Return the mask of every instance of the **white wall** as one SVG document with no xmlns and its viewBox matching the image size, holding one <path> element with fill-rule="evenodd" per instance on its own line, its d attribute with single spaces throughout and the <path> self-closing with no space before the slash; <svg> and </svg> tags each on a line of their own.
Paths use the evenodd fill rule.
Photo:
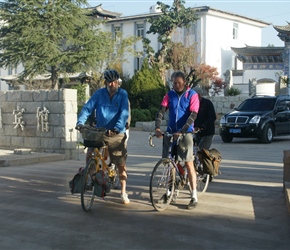
<svg viewBox="0 0 290 250">
<path fill-rule="evenodd" d="M 277 81 L 276 77 L 275 79 L 275 73 L 278 71 L 276 70 L 248 70 L 244 72 L 243 77 L 243 81 L 245 82 L 249 82 L 252 78 L 256 78 L 256 80 L 262 79 L 264 78 L 268 78 L 274 80 L 272 81 Z"/>
<path fill-rule="evenodd" d="M 202 23 L 204 21 L 205 29 L 205 34 L 204 39 L 206 39 L 204 51 L 204 62 L 209 65 L 217 67 L 219 73 L 222 78 L 224 78 L 223 74 L 227 71 L 226 70 L 232 69 L 235 53 L 231 49 L 231 47 L 245 47 L 245 44 L 253 46 L 261 46 L 261 39 L 262 31 L 260 27 L 255 26 L 251 25 L 244 20 L 240 18 L 236 19 L 228 15 L 219 15 L 208 13 L 210 14 L 200 18 Z M 233 26 L 234 22 L 238 24 L 238 39 L 233 39 Z"/>
</svg>

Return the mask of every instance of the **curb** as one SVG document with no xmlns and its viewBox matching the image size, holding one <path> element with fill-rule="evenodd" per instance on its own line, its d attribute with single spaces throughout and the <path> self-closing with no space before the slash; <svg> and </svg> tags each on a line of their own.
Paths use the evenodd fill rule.
<svg viewBox="0 0 290 250">
<path fill-rule="evenodd" d="M 20 166 L 25 165 L 41 163 L 52 162 L 57 161 L 61 161 L 65 160 L 65 155 L 63 154 L 41 154 L 33 155 L 34 154 L 27 156 L 18 158 L 11 159 L 7 158 L 9 159 L 0 160 L 0 167 Z"/>
<path fill-rule="evenodd" d="M 289 181 L 285 181 L 284 184 L 284 189 L 285 195 L 286 205 L 288 210 L 289 216 L 290 214 L 290 183 Z"/>
</svg>

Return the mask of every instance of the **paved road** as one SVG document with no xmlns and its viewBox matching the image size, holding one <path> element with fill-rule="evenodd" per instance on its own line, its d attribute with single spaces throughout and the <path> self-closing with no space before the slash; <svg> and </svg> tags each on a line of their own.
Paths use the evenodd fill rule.
<svg viewBox="0 0 290 250">
<path fill-rule="evenodd" d="M 290 149 L 290 137 L 275 139 L 272 144 L 261 144 L 254 139 L 235 139 L 231 144 L 224 144 L 217 135 L 212 145 L 221 151 L 223 159 L 221 165 L 222 174 L 211 183 L 206 194 L 199 199 L 199 204 L 196 209 L 190 211 L 185 209 L 189 197 L 183 198 L 163 212 L 154 211 L 149 201 L 148 187 L 150 174 L 154 164 L 158 160 L 161 153 L 161 140 L 155 140 L 156 148 L 150 148 L 147 142 L 148 132 L 131 131 L 129 142 L 128 172 L 129 176 L 128 189 L 131 204 L 126 206 L 119 203 L 119 190 L 113 190 L 105 201 L 98 199 L 89 213 L 82 212 L 79 196 L 69 194 L 68 182 L 84 161 L 84 155 L 80 155 L 80 160 L 71 160 L 12 167 L 0 167 L 0 249 L 22 249 L 26 250 L 69 249 L 189 249 L 290 249 L 290 218 L 288 214 L 282 189 L 283 169 L 283 150 Z"/>
</svg>

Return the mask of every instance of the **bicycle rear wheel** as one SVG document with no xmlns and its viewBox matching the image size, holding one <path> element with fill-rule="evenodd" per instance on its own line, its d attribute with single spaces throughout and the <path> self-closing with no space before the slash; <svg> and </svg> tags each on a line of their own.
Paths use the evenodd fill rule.
<svg viewBox="0 0 290 250">
<path fill-rule="evenodd" d="M 93 159 L 91 159 L 87 164 L 84 170 L 84 171 L 81 181 L 82 179 L 81 186 L 82 184 L 81 197 L 81 205 L 84 211 L 88 212 L 92 206 L 94 201 L 94 187 L 92 177 L 93 174 L 96 173 L 96 161 Z"/>
<path fill-rule="evenodd" d="M 210 175 L 197 172 L 197 195 L 199 196 L 203 195 L 206 191 L 208 187 L 210 176 Z"/>
<path fill-rule="evenodd" d="M 157 211 L 162 211 L 166 209 L 172 200 L 175 189 L 175 180 L 176 176 L 175 175 L 176 171 L 174 166 L 172 162 L 168 159 L 164 160 L 160 160 L 155 166 L 152 172 L 150 180 L 150 199 L 153 206 Z"/>
</svg>

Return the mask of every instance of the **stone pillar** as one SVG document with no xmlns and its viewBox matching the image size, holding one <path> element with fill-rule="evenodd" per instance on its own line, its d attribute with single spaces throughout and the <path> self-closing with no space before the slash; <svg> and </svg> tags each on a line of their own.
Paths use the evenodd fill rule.
<svg viewBox="0 0 290 250">
<path fill-rule="evenodd" d="M 285 193 L 286 203 L 287 208 L 290 215 L 290 150 L 284 150 L 284 156 L 283 160 L 284 164 L 283 181 L 283 188 Z"/>
<path fill-rule="evenodd" d="M 284 150 L 284 156 L 283 160 L 284 164 L 284 178 L 283 176 L 284 183 L 286 181 L 290 182 L 290 150 Z"/>
<path fill-rule="evenodd" d="M 63 89 L 61 90 L 35 90 L 31 91 L 27 90 L 0 91 L 0 148 L 9 150 L 20 149 L 29 149 L 34 152 L 55 153 L 64 154 L 66 159 L 75 159 L 76 155 L 76 148 L 77 134 L 74 128 L 77 120 L 77 91 L 73 89 Z"/>
<path fill-rule="evenodd" d="M 288 94 L 287 92 L 286 94 L 290 95 L 290 72 L 289 68 L 290 56 L 290 41 L 287 40 L 285 43 L 284 56 L 284 75 L 287 76 L 288 82 L 287 86 L 286 84 L 287 90 Z"/>
</svg>

